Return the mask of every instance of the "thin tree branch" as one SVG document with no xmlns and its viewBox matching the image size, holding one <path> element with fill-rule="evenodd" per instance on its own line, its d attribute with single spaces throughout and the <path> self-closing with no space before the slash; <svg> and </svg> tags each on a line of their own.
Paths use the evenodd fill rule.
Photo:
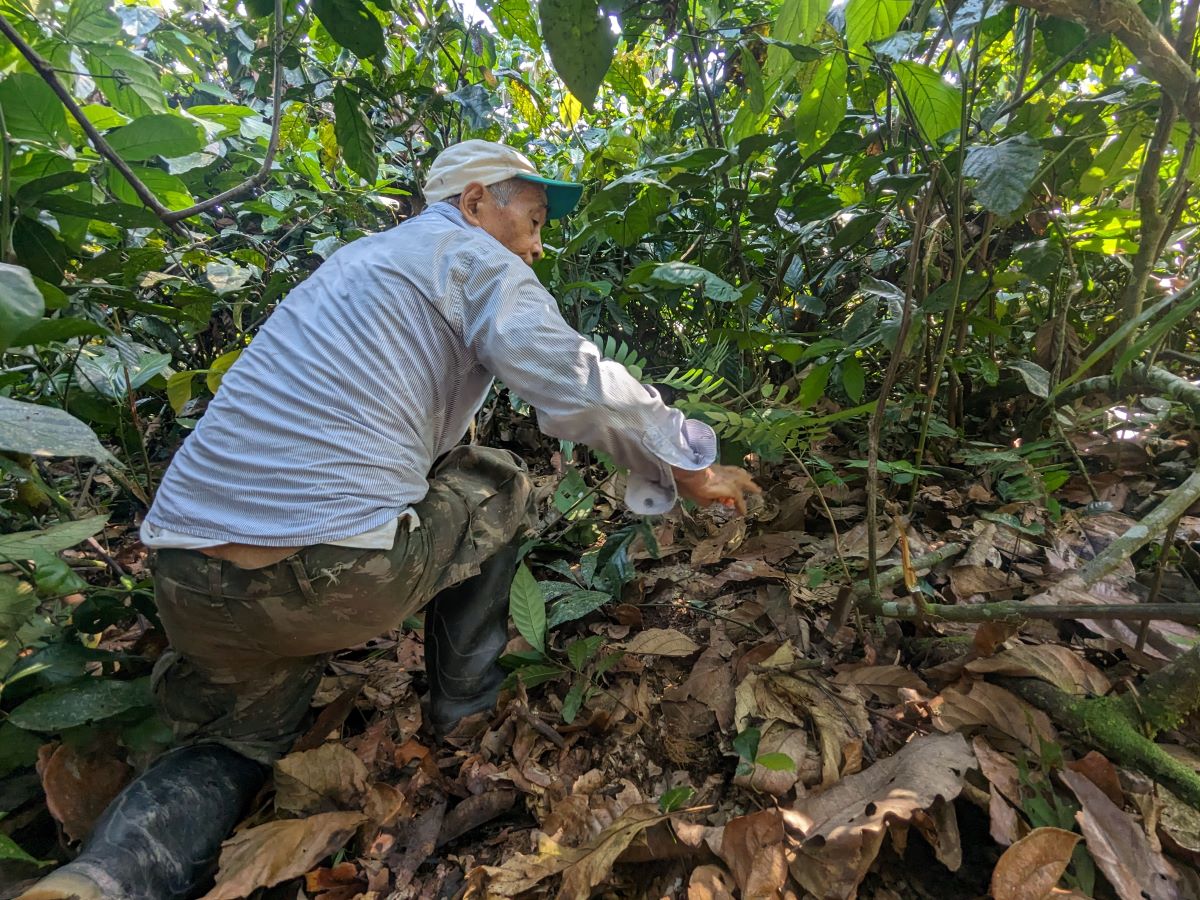
<svg viewBox="0 0 1200 900">
<path fill-rule="evenodd" d="M 262 164 L 257 172 L 238 185 L 212 197 L 179 211 L 170 211 L 162 218 L 170 225 L 218 206 L 241 195 L 266 182 L 270 176 L 274 157 L 277 151 L 280 137 L 283 80 L 281 58 L 283 50 L 283 0 L 275 0 L 274 18 L 272 29 L 272 53 L 273 57 L 272 88 L 272 126 L 267 148 Z"/>
<path fill-rule="evenodd" d="M 1138 60 L 1141 67 L 1161 85 L 1164 94 L 1175 99 L 1182 114 L 1194 128 L 1200 129 L 1200 82 L 1190 65 L 1133 0 L 1013 0 L 1017 5 L 1108 32 L 1120 39 Z"/>
<path fill-rule="evenodd" d="M 0 14 L 0 31 L 17 49 L 51 88 L 78 123 L 98 153 L 112 164 L 129 184 L 139 199 L 161 219 L 171 225 L 176 232 L 182 234 L 186 233 L 183 228 L 168 221 L 169 211 L 146 185 L 141 181 L 124 160 L 109 144 L 90 121 L 67 89 L 58 79 L 53 67 L 28 44 L 4 16 Z"/>
</svg>

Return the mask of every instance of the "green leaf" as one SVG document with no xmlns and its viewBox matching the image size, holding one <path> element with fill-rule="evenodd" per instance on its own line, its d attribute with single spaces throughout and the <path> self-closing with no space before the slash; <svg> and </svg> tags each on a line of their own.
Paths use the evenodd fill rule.
<svg viewBox="0 0 1200 900">
<path fill-rule="evenodd" d="M 89 47 L 84 56 L 89 71 L 94 77 L 101 92 L 108 101 L 121 112 L 133 117 L 168 112 L 158 75 L 142 57 L 119 45 L 94 44 Z"/>
<path fill-rule="evenodd" d="M 44 300 L 27 268 L 0 262 L 0 352 L 4 351 L 22 332 L 36 324 L 42 317 L 45 307 Z"/>
<path fill-rule="evenodd" d="M 584 639 L 578 640 L 569 645 L 567 652 L 568 658 L 575 670 L 581 671 L 589 660 L 595 655 L 604 639 L 602 635 L 595 635 Z"/>
<path fill-rule="evenodd" d="M 524 666 L 511 672 L 504 682 L 505 687 L 512 687 L 518 680 L 527 687 L 532 687 L 550 681 L 559 679 L 566 673 L 565 669 L 559 666 L 543 664 L 534 664 Z"/>
<path fill-rule="evenodd" d="M 0 644 L 13 639 L 18 631 L 33 615 L 37 607 L 38 599 L 33 586 L 26 581 L 12 575 L 0 573 Z"/>
<path fill-rule="evenodd" d="M 1050 373 L 1038 364 L 1030 360 L 1015 360 L 1008 364 L 1009 368 L 1016 370 L 1022 377 L 1028 390 L 1035 396 L 1046 399 L 1049 395 Z"/>
<path fill-rule="evenodd" d="M 479 5 L 491 20 L 500 34 L 506 37 L 520 39 L 536 52 L 541 50 L 542 42 L 529 0 L 480 0 Z"/>
<path fill-rule="evenodd" d="M 583 703 L 585 691 L 588 686 L 587 678 L 580 677 L 575 680 L 563 701 L 562 712 L 563 721 L 567 724 L 573 723 Z"/>
<path fill-rule="evenodd" d="M 797 58 L 791 51 L 791 46 L 813 41 L 824 22 L 830 7 L 830 0 L 783 0 L 770 35 L 775 45 L 769 46 L 764 67 L 766 104 L 769 105 L 797 66 Z"/>
<path fill-rule="evenodd" d="M 0 559 L 17 561 L 36 560 L 73 547 L 99 532 L 107 522 L 108 515 L 101 515 L 79 520 L 60 523 L 43 530 L 33 530 L 0 535 Z"/>
<path fill-rule="evenodd" d="M 386 49 L 383 30 L 379 21 L 360 0 L 313 0 L 312 9 L 321 23 L 336 42 L 361 58 L 371 58 L 384 55 Z"/>
<path fill-rule="evenodd" d="M 202 131 L 196 124 L 174 114 L 159 114 L 139 117 L 129 124 L 115 129 L 106 136 L 110 146 L 128 162 L 141 162 L 157 157 L 179 157 L 203 149 Z"/>
<path fill-rule="evenodd" d="M 0 106 L 3 110 L 6 130 L 12 138 L 33 140 L 58 145 L 68 145 L 73 137 L 67 123 L 65 108 L 53 90 L 38 76 L 26 73 L 17 72 L 6 75 L 0 82 Z"/>
<path fill-rule="evenodd" d="M 595 0 L 541 0 L 539 7 L 542 30 L 555 70 L 571 92 L 587 109 L 591 109 L 598 90 L 611 64 L 617 40 L 608 20 Z"/>
<path fill-rule="evenodd" d="M 109 678 L 86 677 L 77 681 L 33 697 L 13 710 L 8 720 L 19 728 L 39 732 L 56 732 L 113 716 L 140 707 L 150 706 L 153 701 L 149 677 L 126 681 Z"/>
<path fill-rule="evenodd" d="M 333 91 L 333 101 L 335 117 L 335 135 L 345 161 L 349 168 L 370 184 L 374 184 L 378 178 L 378 162 L 375 152 L 375 138 L 371 124 L 361 107 L 357 95 L 344 84 L 338 84 Z"/>
<path fill-rule="evenodd" d="M 664 813 L 668 813 L 680 808 L 686 804 L 695 793 L 693 788 L 687 785 L 683 785 L 665 791 L 659 799 L 658 803 L 660 810 Z"/>
<path fill-rule="evenodd" d="M 830 360 L 815 367 L 804 379 L 797 394 L 796 403 L 802 409 L 810 408 L 824 395 L 834 362 Z"/>
<path fill-rule="evenodd" d="M 732 741 L 733 748 L 738 754 L 741 759 L 748 761 L 756 759 L 758 747 L 761 737 L 761 730 L 755 727 L 748 727 L 737 735 Z"/>
<path fill-rule="evenodd" d="M 986 146 L 973 146 L 968 149 L 962 175 L 977 180 L 974 192 L 975 197 L 984 208 L 1000 215 L 1007 215 L 1015 211 L 1024 201 L 1030 185 L 1040 170 L 1044 152 L 1038 142 L 1023 134 Z"/>
<path fill-rule="evenodd" d="M 648 276 L 649 281 L 663 285 L 683 287 L 702 285 L 704 296 L 719 302 L 732 302 L 740 299 L 740 292 L 731 284 L 713 273 L 702 267 L 678 261 L 672 261 L 657 265 Z"/>
<path fill-rule="evenodd" d="M 571 467 L 558 486 L 553 496 L 553 504 L 559 512 L 574 518 L 579 514 L 586 513 L 594 504 L 595 500 L 594 495 L 589 497 L 589 488 L 577 469 Z"/>
<path fill-rule="evenodd" d="M 194 370 L 185 370 L 176 372 L 168 376 L 166 389 L 168 401 L 176 415 L 180 415 L 187 403 L 191 400 L 193 392 L 193 381 L 198 372 Z"/>
<path fill-rule="evenodd" d="M 110 9 L 110 0 L 72 0 L 68 9 L 63 28 L 63 35 L 70 43 L 108 41 L 117 37 L 121 30 L 121 21 Z"/>
<path fill-rule="evenodd" d="M 794 771 L 796 767 L 794 762 L 791 757 L 783 753 L 769 753 L 758 757 L 754 760 L 756 764 L 772 771 Z"/>
<path fill-rule="evenodd" d="M 960 128 L 962 123 L 961 91 L 944 80 L 936 69 L 915 62 L 896 62 L 891 68 L 909 104 L 923 138 L 930 144 L 934 144 L 945 135 Z"/>
<path fill-rule="evenodd" d="M 544 655 L 546 651 L 545 639 L 547 626 L 545 600 L 534 577 L 527 566 L 522 563 L 518 569 L 513 581 L 510 593 L 510 612 L 519 632 L 531 646 Z"/>
<path fill-rule="evenodd" d="M 849 52 L 853 54 L 861 51 L 867 43 L 887 37 L 895 32 L 911 8 L 913 0 L 849 0 L 845 7 L 846 27 L 846 39 Z"/>
<path fill-rule="evenodd" d="M 745 85 L 749 93 L 749 106 L 757 114 L 763 113 L 766 107 L 765 89 L 762 70 L 749 47 L 743 45 L 739 56 L 745 78 Z"/>
<path fill-rule="evenodd" d="M 68 251 L 56 233 L 40 221 L 23 215 L 14 224 L 12 232 L 12 245 L 18 261 L 26 267 L 36 277 L 54 284 L 60 283 L 64 269 L 68 261 Z"/>
<path fill-rule="evenodd" d="M 860 361 L 855 357 L 848 357 L 841 362 L 841 374 L 843 387 L 850 399 L 855 403 L 860 403 L 865 389 L 865 371 Z"/>
<path fill-rule="evenodd" d="M 555 628 L 567 622 L 578 620 L 603 606 L 613 598 L 608 593 L 599 591 L 584 590 L 573 592 L 564 596 L 550 610 L 547 623 L 548 628 Z"/>
<path fill-rule="evenodd" d="M 0 779 L 18 769 L 31 766 L 36 762 L 38 748 L 43 742 L 41 738 L 29 732 L 20 729 L 7 722 L 0 724 Z"/>
<path fill-rule="evenodd" d="M 130 167 L 143 183 L 168 209 L 177 210 L 185 208 L 193 204 L 194 200 L 185 183 L 177 176 L 156 168 L 135 165 Z M 132 205 L 140 205 L 141 201 L 125 179 L 114 168 L 108 167 L 107 172 L 106 185 L 109 191 L 119 200 Z"/>
<path fill-rule="evenodd" d="M 22 402 L 0 396 L 0 450 L 42 457 L 89 457 L 101 462 L 117 464 L 116 459 L 103 447 L 90 427 L 66 411 L 57 408 Z"/>
<path fill-rule="evenodd" d="M 819 150 L 828 140 L 846 115 L 847 107 L 847 64 L 845 54 L 835 52 L 826 57 L 818 64 L 810 82 L 801 94 L 794 117 L 799 153 L 807 156 Z"/>
<path fill-rule="evenodd" d="M 26 863 L 31 863 L 41 866 L 51 865 L 51 861 L 40 861 L 26 852 L 7 834 L 0 832 L 0 861 L 5 860 Z"/>
</svg>

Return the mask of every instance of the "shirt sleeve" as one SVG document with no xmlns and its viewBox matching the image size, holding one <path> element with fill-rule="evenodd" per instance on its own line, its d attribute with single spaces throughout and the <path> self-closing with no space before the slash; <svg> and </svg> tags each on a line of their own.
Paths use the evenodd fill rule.
<svg viewBox="0 0 1200 900">
<path fill-rule="evenodd" d="M 603 358 L 598 349 L 564 321 L 554 300 L 521 259 L 503 248 L 499 252 L 471 255 L 461 274 L 463 337 L 482 365 L 537 410 L 540 430 L 551 436 L 583 443 L 607 453 L 631 471 L 625 501 L 632 511 L 644 514 L 666 513 L 678 499 L 670 466 L 686 470 L 701 470 L 714 463 L 717 455 L 717 437 L 707 424 L 689 419 L 664 403 L 657 391 L 635 380 L 621 364 Z"/>
</svg>

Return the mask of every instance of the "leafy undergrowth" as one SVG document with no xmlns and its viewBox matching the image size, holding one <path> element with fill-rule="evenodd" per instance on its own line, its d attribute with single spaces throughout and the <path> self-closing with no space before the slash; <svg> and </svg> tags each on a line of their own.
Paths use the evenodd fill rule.
<svg viewBox="0 0 1200 900">
<path fill-rule="evenodd" d="M 1143 669 L 1154 669 L 1196 641 L 1196 630 L 1182 625 L 1063 620 L 1014 626 L 858 621 L 844 586 L 866 565 L 866 529 L 855 467 L 829 464 L 817 484 L 798 468 L 762 467 L 765 496 L 744 520 L 719 509 L 671 516 L 648 529 L 628 526 L 603 488 L 582 505 L 579 473 L 541 475 L 547 518 L 514 588 L 515 634 L 505 661 L 516 671 L 494 714 L 466 722 L 444 746 L 434 743 L 422 719 L 423 672 L 420 630 L 391 635 L 338 656 L 315 698 L 316 720 L 225 848 L 211 900 L 248 896 L 344 898 L 538 897 L 755 898 L 1061 897 L 1178 898 L 1200 896 L 1200 815 L 1144 776 L 1114 765 L 998 682 L 1014 678 L 1039 678 L 1074 696 L 1125 693 Z M 1001 500 L 1004 468 L 975 466 L 974 476 L 948 469 L 918 492 L 911 517 L 888 520 L 876 539 L 884 568 L 953 540 L 968 549 L 920 576 L 917 589 L 942 602 L 966 604 L 1031 596 L 1099 552 L 1136 520 L 1130 516 L 1195 460 L 1188 442 L 1155 445 L 1152 462 L 1145 442 L 1092 438 L 1077 447 L 1092 472 L 1062 483 L 1055 503 Z M 80 838 L 132 769 L 93 735 L 87 744 L 50 742 L 37 750 L 40 781 L 63 841 Z M 1158 600 L 1196 600 L 1191 549 L 1200 520 L 1184 516 Z M 1095 590 L 1093 601 L 1135 602 L 1151 592 L 1130 564 Z M 142 625 L 107 631 L 99 649 L 152 653 L 158 637 Z M 1172 756 L 1199 769 L 1194 721 L 1160 739 Z M 117 564 L 137 569 L 140 551 L 126 544 Z M 596 539 L 582 556 L 567 541 Z"/>
</svg>

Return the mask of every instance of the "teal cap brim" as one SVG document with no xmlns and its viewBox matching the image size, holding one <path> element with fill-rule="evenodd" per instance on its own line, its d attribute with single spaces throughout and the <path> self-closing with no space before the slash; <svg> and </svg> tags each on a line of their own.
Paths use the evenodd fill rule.
<svg viewBox="0 0 1200 900">
<path fill-rule="evenodd" d="M 547 196 L 547 215 L 549 219 L 560 218 L 570 213 L 577 205 L 582 194 L 583 186 L 580 184 L 546 178 L 539 176 L 522 174 L 515 177 L 541 185 L 545 188 Z"/>
</svg>

